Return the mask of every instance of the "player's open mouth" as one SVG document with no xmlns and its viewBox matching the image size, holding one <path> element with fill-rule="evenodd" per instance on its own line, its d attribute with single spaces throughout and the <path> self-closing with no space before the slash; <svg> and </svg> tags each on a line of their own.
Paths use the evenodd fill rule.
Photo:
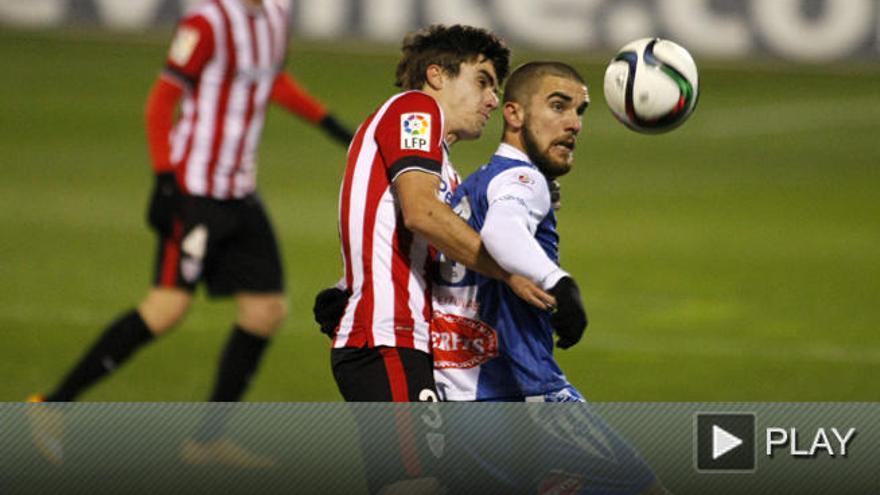
<svg viewBox="0 0 880 495">
<path fill-rule="evenodd" d="M 553 143 L 555 147 L 559 147 L 564 149 L 569 152 L 573 152 L 576 146 L 576 142 L 573 140 L 563 140 L 561 141 L 557 141 Z"/>
</svg>

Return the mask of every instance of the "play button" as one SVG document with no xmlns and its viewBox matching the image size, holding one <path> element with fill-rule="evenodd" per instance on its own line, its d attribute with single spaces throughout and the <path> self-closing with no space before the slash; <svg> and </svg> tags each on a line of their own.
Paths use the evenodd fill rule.
<svg viewBox="0 0 880 495">
<path fill-rule="evenodd" d="M 703 472 L 753 471 L 755 467 L 755 417 L 751 414 L 736 413 L 726 414 L 696 414 L 695 427 L 696 444 L 695 461 L 697 470 Z"/>
<path fill-rule="evenodd" d="M 712 459 L 715 460 L 739 446 L 743 444 L 743 440 L 716 425 L 712 425 Z"/>
</svg>

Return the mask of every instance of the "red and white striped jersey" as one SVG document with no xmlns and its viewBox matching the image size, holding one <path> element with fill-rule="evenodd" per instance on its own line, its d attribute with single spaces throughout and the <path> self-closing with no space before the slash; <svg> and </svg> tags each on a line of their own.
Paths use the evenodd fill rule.
<svg viewBox="0 0 880 495">
<path fill-rule="evenodd" d="M 448 151 L 444 139 L 444 122 L 440 106 L 430 95 L 417 91 L 409 91 L 392 96 L 360 126 L 349 149 L 347 167 L 341 188 L 339 206 L 339 226 L 346 286 L 353 292 L 334 339 L 333 347 L 370 347 L 383 346 L 412 348 L 430 353 L 429 321 L 432 313 L 429 280 L 426 273 L 431 257 L 428 241 L 404 227 L 400 208 L 390 186 L 395 178 L 406 171 L 417 170 L 437 174 L 441 180 L 437 193 L 439 198 L 448 203 L 460 180 L 448 159 Z"/>
<path fill-rule="evenodd" d="M 186 88 L 179 118 L 170 135 L 171 152 L 170 161 L 177 174 L 179 184 L 187 194 L 223 199 L 244 197 L 256 189 L 256 155 L 267 107 L 275 79 L 284 64 L 288 35 L 289 0 L 264 0 L 262 8 L 248 7 L 243 0 L 209 0 L 198 5 L 181 21 L 168 55 L 166 73 L 184 81 Z"/>
</svg>

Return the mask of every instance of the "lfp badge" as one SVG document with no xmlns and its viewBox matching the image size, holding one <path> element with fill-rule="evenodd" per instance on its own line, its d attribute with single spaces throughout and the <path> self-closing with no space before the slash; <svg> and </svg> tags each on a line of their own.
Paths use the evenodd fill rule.
<svg viewBox="0 0 880 495">
<path fill-rule="evenodd" d="M 426 152 L 430 152 L 431 119 L 431 115 L 427 113 L 406 113 L 401 115 L 401 149 L 408 150 L 417 150 Z"/>
</svg>

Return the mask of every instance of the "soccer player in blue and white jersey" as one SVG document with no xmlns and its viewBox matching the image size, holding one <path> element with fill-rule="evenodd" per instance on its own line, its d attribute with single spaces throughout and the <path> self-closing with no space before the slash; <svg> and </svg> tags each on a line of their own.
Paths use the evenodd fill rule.
<svg viewBox="0 0 880 495">
<path fill-rule="evenodd" d="M 453 197 L 453 207 L 480 234 L 488 252 L 507 270 L 535 281 L 558 300 L 555 313 L 527 306 L 506 287 L 450 261 L 439 263 L 434 288 L 432 338 L 437 385 L 447 400 L 473 400 L 584 401 L 580 393 L 570 384 L 553 358 L 554 330 L 558 347 L 566 349 L 579 341 L 588 322 L 574 278 L 559 266 L 559 242 L 549 183 L 571 170 L 577 137 L 582 127 L 582 115 L 590 103 L 586 85 L 574 69 L 558 62 L 537 62 L 521 66 L 508 82 L 504 97 L 504 130 L 502 142 L 490 162 L 462 182 Z"/>
<path fill-rule="evenodd" d="M 559 264 L 559 238 L 551 195 L 551 183 L 571 170 L 577 138 L 582 128 L 582 116 L 590 103 L 585 81 L 571 66 L 556 62 L 532 62 L 515 69 L 506 86 L 503 105 L 504 127 L 502 142 L 490 162 L 469 177 L 456 189 L 451 206 L 479 233 L 488 252 L 504 269 L 535 281 L 557 299 L 554 313 L 527 305 L 502 284 L 446 260 L 437 264 L 433 288 L 432 346 L 437 390 L 445 401 L 475 401 L 584 402 L 582 394 L 570 384 L 553 357 L 554 333 L 556 347 L 567 349 L 579 341 L 588 323 L 576 282 Z M 468 427 L 474 420 L 459 420 L 450 429 L 458 433 L 457 446 L 468 464 L 483 466 L 484 473 L 472 477 L 511 493 L 550 493 L 613 494 L 663 494 L 665 490 L 638 454 L 585 403 L 577 407 L 528 409 L 529 420 L 497 410 L 483 411 L 496 417 L 494 421 L 481 420 L 478 427 Z"/>
</svg>

